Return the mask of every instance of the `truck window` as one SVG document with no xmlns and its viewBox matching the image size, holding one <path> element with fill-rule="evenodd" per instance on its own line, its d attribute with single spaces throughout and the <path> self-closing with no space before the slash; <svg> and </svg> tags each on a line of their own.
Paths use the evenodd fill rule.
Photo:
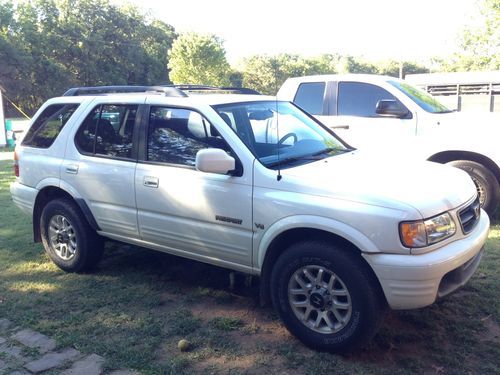
<svg viewBox="0 0 500 375">
<path fill-rule="evenodd" d="M 377 102 L 380 100 L 397 100 L 394 96 L 384 89 L 378 86 L 366 83 L 356 82 L 340 82 L 338 89 L 338 115 L 368 117 L 378 117 L 375 111 Z"/>
<path fill-rule="evenodd" d="M 298 88 L 297 93 L 294 99 L 294 103 L 306 111 L 313 115 L 323 115 L 323 106 L 325 87 L 325 82 L 312 82 L 310 83 L 304 83 L 300 84 Z"/>
</svg>

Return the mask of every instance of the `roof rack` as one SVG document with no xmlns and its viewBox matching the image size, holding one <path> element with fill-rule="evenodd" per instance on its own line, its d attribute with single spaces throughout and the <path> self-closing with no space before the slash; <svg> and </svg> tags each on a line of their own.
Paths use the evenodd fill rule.
<svg viewBox="0 0 500 375">
<path fill-rule="evenodd" d="M 183 91 L 192 92 L 222 92 L 239 94 L 254 95 L 262 95 L 257 91 L 249 88 L 237 87 L 223 87 L 203 85 L 185 84 L 180 84 L 176 85 L 169 85 L 168 87 L 176 88 Z"/>
<path fill-rule="evenodd" d="M 97 95 L 101 94 L 122 93 L 140 93 L 145 92 L 163 94 L 166 96 L 177 97 L 185 97 L 188 95 L 174 86 L 96 86 L 94 87 L 78 87 L 72 88 L 66 91 L 62 96 L 71 96 L 90 95 L 88 94 Z"/>
</svg>

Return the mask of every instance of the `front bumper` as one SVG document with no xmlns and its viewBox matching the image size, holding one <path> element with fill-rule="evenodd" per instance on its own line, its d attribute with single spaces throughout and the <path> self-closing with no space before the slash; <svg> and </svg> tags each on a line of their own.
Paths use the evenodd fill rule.
<svg viewBox="0 0 500 375">
<path fill-rule="evenodd" d="M 490 222 L 487 214 L 483 211 L 479 222 L 474 230 L 466 237 L 450 243 L 434 251 L 419 255 L 379 254 L 363 254 L 378 278 L 388 303 L 392 309 L 410 309 L 422 307 L 432 304 L 438 297 L 442 297 L 462 286 L 469 280 L 479 265 L 483 252 L 483 248 L 488 236 Z"/>
</svg>

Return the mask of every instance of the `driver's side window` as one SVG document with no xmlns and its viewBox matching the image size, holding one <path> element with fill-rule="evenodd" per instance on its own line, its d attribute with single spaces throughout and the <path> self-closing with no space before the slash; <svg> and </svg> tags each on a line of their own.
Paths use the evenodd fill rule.
<svg viewBox="0 0 500 375">
<path fill-rule="evenodd" d="M 337 112 L 339 116 L 377 117 L 380 117 L 376 112 L 377 103 L 381 100 L 395 100 L 399 102 L 393 95 L 386 90 L 378 86 L 371 84 L 359 82 L 340 82 L 338 88 L 338 105 Z"/>
</svg>

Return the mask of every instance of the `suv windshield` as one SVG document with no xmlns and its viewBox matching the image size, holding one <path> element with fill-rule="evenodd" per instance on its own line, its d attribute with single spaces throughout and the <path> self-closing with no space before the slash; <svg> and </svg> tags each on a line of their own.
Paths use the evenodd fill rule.
<svg viewBox="0 0 500 375">
<path fill-rule="evenodd" d="M 341 141 L 295 106 L 289 102 L 259 101 L 214 106 L 214 108 L 221 117 L 233 130 L 263 165 L 269 168 L 293 166 L 302 164 L 321 159 L 350 150 Z"/>
<path fill-rule="evenodd" d="M 424 110 L 431 113 L 449 113 L 454 111 L 449 109 L 432 96 L 424 91 L 414 87 L 408 83 L 396 81 L 389 81 L 387 82 L 398 89 L 419 105 Z"/>
</svg>

